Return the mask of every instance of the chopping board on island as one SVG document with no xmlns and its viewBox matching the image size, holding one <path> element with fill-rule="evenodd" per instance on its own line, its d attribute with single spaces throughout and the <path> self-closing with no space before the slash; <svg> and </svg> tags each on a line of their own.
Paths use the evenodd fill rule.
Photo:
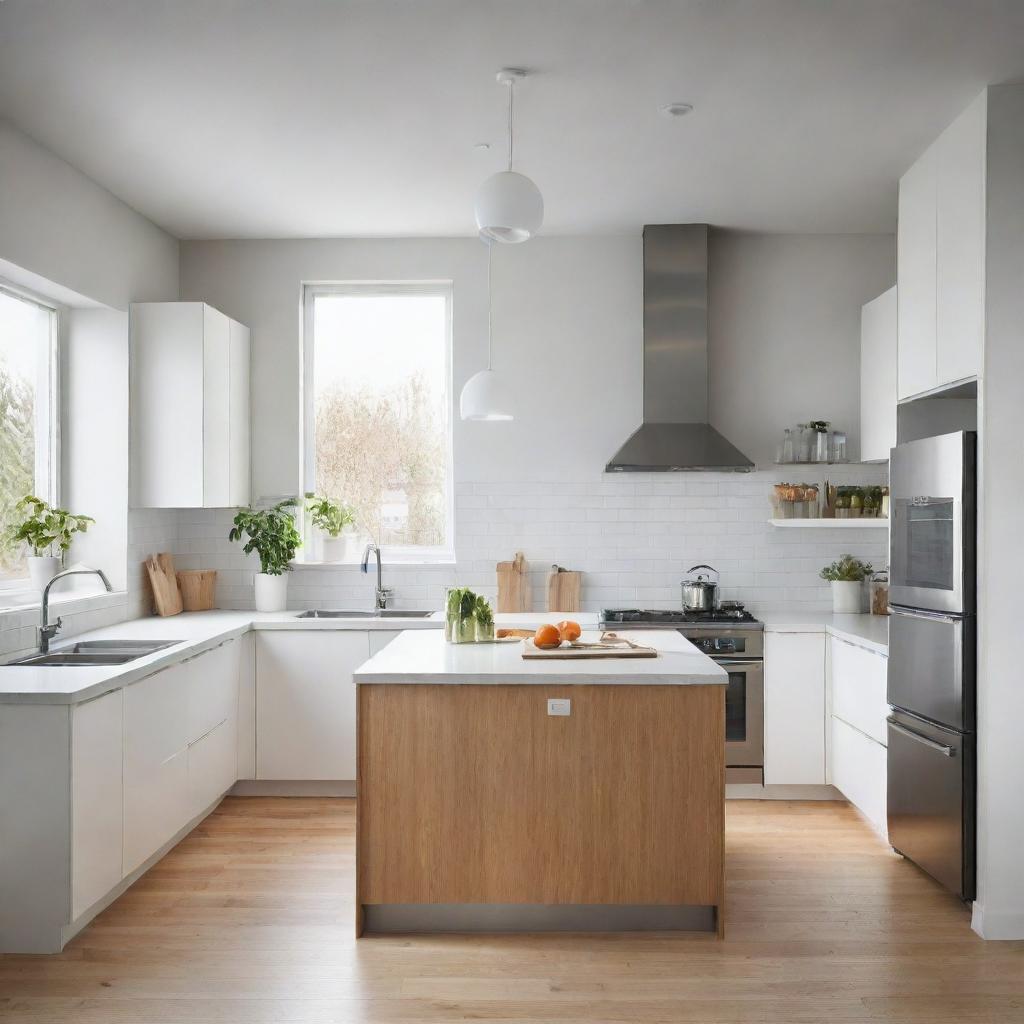
<svg viewBox="0 0 1024 1024">
<path fill-rule="evenodd" d="M 523 552 L 516 552 L 513 561 L 498 562 L 496 567 L 497 575 L 497 612 L 502 613 L 516 613 L 530 610 L 530 587 L 526 560 Z"/>
<path fill-rule="evenodd" d="M 656 649 L 625 641 L 617 642 L 564 644 L 553 648 L 538 648 L 531 639 L 524 639 L 522 657 L 527 660 L 574 660 L 624 658 L 651 658 L 659 656 Z"/>
</svg>

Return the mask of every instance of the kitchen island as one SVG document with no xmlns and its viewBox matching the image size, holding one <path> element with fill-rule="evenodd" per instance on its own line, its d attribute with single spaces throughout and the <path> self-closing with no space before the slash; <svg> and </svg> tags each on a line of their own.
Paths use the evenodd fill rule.
<svg viewBox="0 0 1024 1024">
<path fill-rule="evenodd" d="M 406 631 L 354 673 L 358 689 L 357 932 L 549 930 L 723 930 L 724 728 L 726 673 L 675 631 L 622 634 L 659 650 L 655 659 L 524 660 L 521 642 L 452 646 L 439 631 Z"/>
</svg>

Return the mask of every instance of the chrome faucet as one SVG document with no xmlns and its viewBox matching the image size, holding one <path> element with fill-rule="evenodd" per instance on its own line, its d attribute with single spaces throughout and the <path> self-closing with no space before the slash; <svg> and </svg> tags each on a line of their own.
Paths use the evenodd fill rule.
<svg viewBox="0 0 1024 1024">
<path fill-rule="evenodd" d="M 369 561 L 371 553 L 376 557 L 377 573 L 377 580 L 375 594 L 375 610 L 386 610 L 388 598 L 392 595 L 393 591 L 382 586 L 381 556 L 379 547 L 371 541 L 365 548 L 361 566 L 361 570 L 365 575 L 369 570 Z"/>
<path fill-rule="evenodd" d="M 43 589 L 41 605 L 42 623 L 39 632 L 39 653 L 46 654 L 49 650 L 50 642 L 60 629 L 62 625 L 62 619 L 59 615 L 56 622 L 50 624 L 48 620 L 49 591 L 56 581 L 69 576 L 82 574 L 97 575 L 103 583 L 107 592 L 111 592 L 113 588 L 101 569 L 83 568 L 63 570 L 52 577 Z"/>
</svg>

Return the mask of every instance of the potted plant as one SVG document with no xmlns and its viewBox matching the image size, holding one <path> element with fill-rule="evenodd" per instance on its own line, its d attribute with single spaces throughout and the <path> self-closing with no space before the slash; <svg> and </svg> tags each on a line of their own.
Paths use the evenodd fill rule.
<svg viewBox="0 0 1024 1024">
<path fill-rule="evenodd" d="M 863 583 L 873 572 L 873 567 L 849 554 L 844 554 L 841 558 L 822 569 L 820 574 L 822 578 L 830 582 L 832 587 L 833 609 L 834 613 L 860 613 L 863 609 Z"/>
<path fill-rule="evenodd" d="M 349 560 L 349 543 L 354 534 L 355 512 L 350 505 L 333 503 L 329 498 L 310 495 L 307 504 L 307 509 L 310 514 L 312 525 L 324 534 L 322 545 L 322 560 L 326 562 L 341 562 Z"/>
<path fill-rule="evenodd" d="M 27 495 L 15 504 L 15 512 L 22 517 L 13 530 L 12 540 L 26 543 L 33 553 L 27 559 L 32 588 L 42 591 L 48 582 L 63 568 L 65 556 L 71 545 L 74 533 L 86 531 L 95 520 L 91 517 L 73 514 L 64 509 L 55 508 L 34 495 Z"/>
<path fill-rule="evenodd" d="M 290 569 L 290 563 L 302 542 L 294 521 L 293 511 L 299 502 L 293 498 L 279 503 L 268 509 L 257 511 L 250 507 L 238 510 L 228 537 L 232 542 L 248 538 L 242 550 L 247 554 L 256 552 L 260 559 L 261 571 L 255 575 L 255 603 L 257 611 L 283 611 L 287 604 L 287 573 Z"/>
</svg>

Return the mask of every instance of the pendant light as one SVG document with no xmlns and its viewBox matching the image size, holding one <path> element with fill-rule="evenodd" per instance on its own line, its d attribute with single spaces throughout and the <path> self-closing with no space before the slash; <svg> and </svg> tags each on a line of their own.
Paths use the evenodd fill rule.
<svg viewBox="0 0 1024 1024">
<path fill-rule="evenodd" d="M 513 138 L 514 88 L 517 81 L 526 77 L 527 71 L 515 68 L 505 68 L 497 73 L 497 81 L 508 88 L 508 169 L 490 176 L 479 189 L 475 204 L 476 222 L 481 235 L 494 241 L 505 243 L 520 243 L 528 240 L 537 233 L 543 220 L 543 199 L 536 185 L 527 177 L 512 170 L 513 152 Z"/>
<path fill-rule="evenodd" d="M 487 368 L 476 373 L 465 383 L 460 396 L 460 415 L 462 420 L 493 421 L 508 421 L 513 419 L 502 377 L 492 369 L 492 327 L 491 250 L 494 243 L 489 237 L 480 236 L 487 248 L 487 313 L 488 317 L 487 332 Z"/>
</svg>

